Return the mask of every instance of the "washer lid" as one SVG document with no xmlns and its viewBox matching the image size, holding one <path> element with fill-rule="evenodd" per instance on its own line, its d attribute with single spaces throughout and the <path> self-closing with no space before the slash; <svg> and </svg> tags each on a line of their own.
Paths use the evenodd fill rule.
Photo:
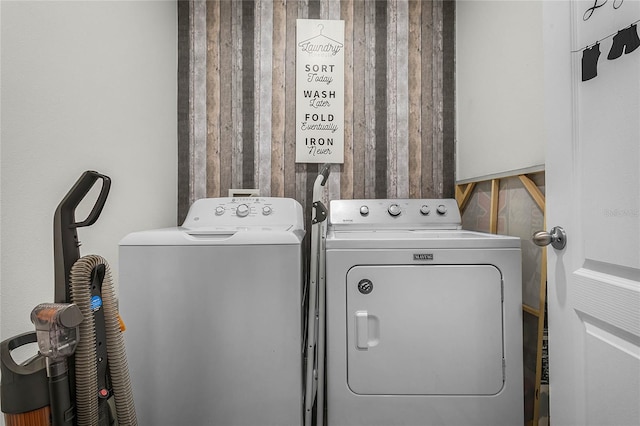
<svg viewBox="0 0 640 426">
<path fill-rule="evenodd" d="M 282 228 L 275 227 L 253 228 L 236 228 L 230 227 L 217 230 L 209 229 L 200 229 L 192 230 L 181 227 L 175 227 L 130 233 L 120 241 L 119 246 L 212 246 L 267 245 L 300 245 L 305 234 L 304 230 L 297 230 L 292 227 Z"/>
<path fill-rule="evenodd" d="M 301 204 L 292 199 L 273 197 L 227 198 L 211 198 L 198 200 L 193 203 L 182 226 L 131 233 L 121 240 L 120 246 L 209 245 L 269 245 L 300 244 L 305 233 Z"/>
</svg>

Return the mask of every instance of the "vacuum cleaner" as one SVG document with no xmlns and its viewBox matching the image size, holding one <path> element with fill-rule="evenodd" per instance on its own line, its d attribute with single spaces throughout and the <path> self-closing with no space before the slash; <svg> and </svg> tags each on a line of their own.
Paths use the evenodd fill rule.
<svg viewBox="0 0 640 426">
<path fill-rule="evenodd" d="M 57 207 L 54 216 L 54 248 L 55 282 L 54 303 L 43 303 L 36 306 L 30 314 L 35 330 L 8 339 L 0 343 L 1 381 L 0 386 L 1 406 L 6 426 L 88 426 L 137 425 L 122 333 L 124 327 L 117 310 L 117 302 L 109 266 L 105 259 L 96 255 L 80 257 L 77 229 L 94 224 L 103 210 L 111 184 L 110 178 L 94 171 L 85 171 Z M 100 194 L 86 219 L 76 222 L 75 210 L 99 179 L 102 183 Z M 38 353 L 20 364 L 16 363 L 11 354 L 14 349 L 33 343 L 38 343 Z"/>
</svg>

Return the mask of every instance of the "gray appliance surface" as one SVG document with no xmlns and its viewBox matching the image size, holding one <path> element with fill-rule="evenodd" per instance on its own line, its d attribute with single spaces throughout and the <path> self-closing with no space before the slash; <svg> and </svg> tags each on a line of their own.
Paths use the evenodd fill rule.
<svg viewBox="0 0 640 426">
<path fill-rule="evenodd" d="M 523 425 L 521 271 L 520 240 L 514 237 L 500 236 L 462 230 L 459 210 L 454 200 L 336 200 L 331 202 L 326 247 L 326 363 L 327 422 L 329 426 L 463 425 Z"/>
<path fill-rule="evenodd" d="M 302 243 L 304 232 L 301 205 L 292 199 L 261 197 L 248 199 L 223 198 L 198 200 L 193 204 L 183 225 L 179 227 L 138 232 L 126 236 L 120 243 L 119 291 L 121 315 L 127 327 L 125 338 L 136 410 L 140 424 L 163 426 L 185 425 L 264 426 L 300 425 L 302 421 L 302 296 Z"/>
</svg>

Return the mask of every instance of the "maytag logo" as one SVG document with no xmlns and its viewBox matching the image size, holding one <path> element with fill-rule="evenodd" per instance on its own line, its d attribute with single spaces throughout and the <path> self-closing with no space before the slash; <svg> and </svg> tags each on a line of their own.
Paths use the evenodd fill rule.
<svg viewBox="0 0 640 426">
<path fill-rule="evenodd" d="M 418 253 L 413 255 L 413 259 L 417 261 L 432 260 L 434 258 L 432 253 Z"/>
</svg>

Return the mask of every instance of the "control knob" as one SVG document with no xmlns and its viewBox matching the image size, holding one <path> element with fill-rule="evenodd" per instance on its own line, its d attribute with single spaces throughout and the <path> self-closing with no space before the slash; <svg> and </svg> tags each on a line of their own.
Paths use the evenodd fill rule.
<svg viewBox="0 0 640 426">
<path fill-rule="evenodd" d="M 271 207 L 269 206 L 264 206 L 262 210 L 263 215 L 267 216 L 271 214 L 273 211 Z"/>
<path fill-rule="evenodd" d="M 401 214 L 401 210 L 399 205 L 394 203 L 395 204 L 391 204 L 388 208 L 388 212 L 391 216 L 395 217 L 400 215 Z"/>
<path fill-rule="evenodd" d="M 236 210 L 236 215 L 239 217 L 245 217 L 249 214 L 250 210 L 249 206 L 246 204 L 239 204 Z"/>
<path fill-rule="evenodd" d="M 225 210 L 226 209 L 222 206 L 219 206 L 215 208 L 215 213 L 218 217 L 219 216 L 223 214 L 224 214 Z"/>
<path fill-rule="evenodd" d="M 360 208 L 360 212 L 361 216 L 367 216 L 369 214 L 369 210 L 368 206 L 364 205 L 363 204 Z"/>
<path fill-rule="evenodd" d="M 420 213 L 425 216 L 429 215 L 431 210 L 430 210 L 429 206 L 425 205 L 422 205 L 420 209 Z"/>
<path fill-rule="evenodd" d="M 445 205 L 441 204 L 437 207 L 437 213 L 440 215 L 445 215 L 447 213 L 447 209 Z"/>
</svg>

